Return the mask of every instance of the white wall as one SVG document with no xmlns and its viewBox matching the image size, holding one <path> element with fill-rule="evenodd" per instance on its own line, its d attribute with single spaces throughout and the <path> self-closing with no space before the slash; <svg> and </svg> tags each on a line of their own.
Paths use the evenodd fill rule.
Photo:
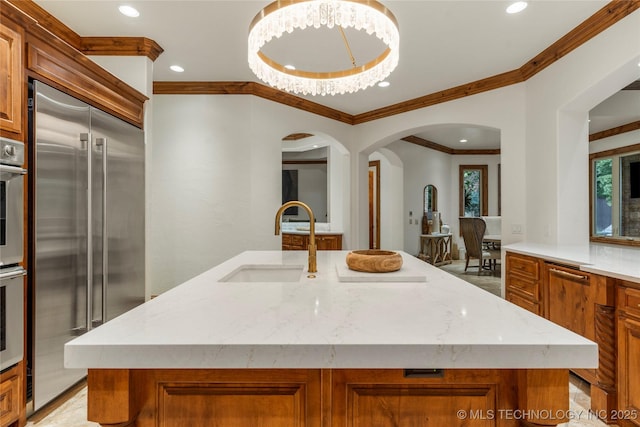
<svg viewBox="0 0 640 427">
<path fill-rule="evenodd" d="M 151 198 L 150 241 L 148 248 L 151 270 L 148 280 L 153 293 L 160 293 L 247 249 L 280 249 L 280 236 L 274 236 L 274 218 L 281 201 L 282 137 L 301 130 L 300 125 L 308 132 L 320 128 L 339 139 L 349 141 L 352 130 L 350 126 L 251 96 L 189 95 L 155 95 L 154 100 L 154 148 L 151 160 L 153 167 Z"/>
<path fill-rule="evenodd" d="M 588 111 L 640 76 L 640 69 L 637 65 L 640 60 L 640 11 L 636 11 L 538 74 L 526 82 L 527 99 L 526 148 L 526 203 L 528 214 L 527 241 L 567 245 L 583 245 L 588 243 L 589 234 L 588 125 Z M 510 178 L 505 174 L 505 180 Z"/>
</svg>

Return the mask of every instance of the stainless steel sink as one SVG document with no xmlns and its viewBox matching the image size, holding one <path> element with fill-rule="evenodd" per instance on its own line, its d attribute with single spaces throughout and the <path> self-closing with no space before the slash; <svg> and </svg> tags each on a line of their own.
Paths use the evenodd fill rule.
<svg viewBox="0 0 640 427">
<path fill-rule="evenodd" d="M 221 282 L 296 282 L 300 281 L 303 272 L 304 266 L 300 265 L 257 264 L 247 264 L 239 267 L 219 280 Z"/>
</svg>

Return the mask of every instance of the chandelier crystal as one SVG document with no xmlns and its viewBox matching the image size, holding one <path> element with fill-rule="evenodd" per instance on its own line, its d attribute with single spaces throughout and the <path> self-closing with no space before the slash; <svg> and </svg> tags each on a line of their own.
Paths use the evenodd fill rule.
<svg viewBox="0 0 640 427">
<path fill-rule="evenodd" d="M 307 95 L 330 95 L 352 93 L 373 85 L 389 76 L 398 64 L 399 56 L 399 34 L 397 22 L 393 14 L 379 2 L 371 0 L 280 0 L 270 4 L 257 14 L 250 25 L 248 41 L 248 60 L 250 68 L 260 80 L 283 91 Z M 336 26 L 364 31 L 369 35 L 374 35 L 388 47 L 379 56 L 363 65 L 347 69 L 328 72 L 317 72 L 301 70 L 291 70 L 268 57 L 261 51 L 262 47 L 274 38 L 280 38 L 285 32 L 290 33 L 310 27 L 319 28 L 324 26 L 331 29 Z"/>
</svg>

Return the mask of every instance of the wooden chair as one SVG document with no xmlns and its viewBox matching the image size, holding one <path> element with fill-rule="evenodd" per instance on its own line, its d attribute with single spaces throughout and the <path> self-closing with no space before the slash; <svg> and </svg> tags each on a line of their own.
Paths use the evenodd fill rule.
<svg viewBox="0 0 640 427">
<path fill-rule="evenodd" d="M 466 251 L 465 260 L 465 273 L 469 265 L 469 260 L 472 258 L 478 259 L 478 276 L 482 269 L 495 270 L 497 260 L 501 258 L 501 253 L 499 249 L 492 249 L 483 246 L 483 238 L 486 228 L 486 224 L 482 218 L 474 217 L 459 217 L 461 233 L 464 241 Z"/>
</svg>

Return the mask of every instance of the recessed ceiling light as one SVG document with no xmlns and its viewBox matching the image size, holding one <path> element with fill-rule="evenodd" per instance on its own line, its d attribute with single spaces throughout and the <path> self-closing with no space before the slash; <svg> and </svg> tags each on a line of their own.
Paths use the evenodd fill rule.
<svg viewBox="0 0 640 427">
<path fill-rule="evenodd" d="M 527 6 L 528 5 L 526 1 L 517 1 L 508 6 L 506 10 L 507 13 L 512 14 L 518 13 L 524 10 Z"/>
<path fill-rule="evenodd" d="M 184 72 L 184 68 L 178 65 L 171 65 L 170 68 L 172 71 L 177 72 Z"/>
<path fill-rule="evenodd" d="M 288 64 L 283 67 L 289 70 L 295 70 L 296 68 L 296 67 L 290 64 Z"/>
<path fill-rule="evenodd" d="M 459 142 L 461 143 L 465 143 L 469 141 L 466 139 L 460 139 Z"/>
<path fill-rule="evenodd" d="M 134 7 L 126 5 L 121 5 L 123 6 L 119 6 L 119 11 L 124 15 L 130 17 L 137 17 L 141 14 Z"/>
<path fill-rule="evenodd" d="M 315 144 L 311 147 L 313 148 L 317 148 L 320 146 L 316 144 Z"/>
<path fill-rule="evenodd" d="M 382 87 L 382 88 L 390 86 L 390 82 L 386 81 L 383 81 L 378 83 L 378 87 Z"/>
</svg>

